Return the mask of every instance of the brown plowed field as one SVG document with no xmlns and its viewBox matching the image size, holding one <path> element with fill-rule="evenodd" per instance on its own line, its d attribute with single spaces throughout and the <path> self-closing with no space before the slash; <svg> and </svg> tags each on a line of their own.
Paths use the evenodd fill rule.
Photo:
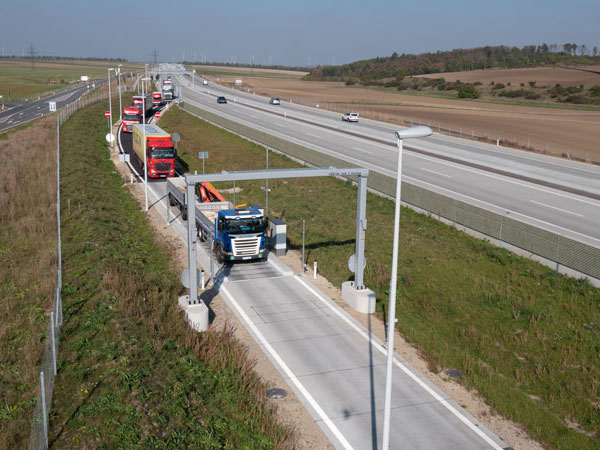
<svg viewBox="0 0 600 450">
<path fill-rule="evenodd" d="M 411 120 L 452 129 L 468 134 L 474 134 L 504 141 L 516 141 L 517 145 L 543 151 L 548 147 L 550 154 L 561 155 L 568 151 L 571 156 L 600 162 L 600 111 L 591 111 L 536 107 L 527 107 L 462 100 L 452 100 L 404 94 L 362 87 L 347 86 L 339 82 L 316 82 L 282 78 L 263 78 L 254 76 L 244 79 L 243 89 L 265 96 L 278 96 L 285 100 L 292 98 L 294 102 L 311 104 L 341 112 L 346 111 L 359 111 L 362 116 L 397 123 L 403 118 L 405 122 Z M 221 76 L 220 82 L 231 85 L 234 78 Z"/>
<path fill-rule="evenodd" d="M 459 80 L 463 82 L 473 83 L 478 81 L 484 84 L 488 84 L 493 81 L 497 83 L 500 82 L 506 84 L 518 85 L 521 83 L 527 84 L 531 81 L 536 81 L 537 86 L 553 86 L 558 83 L 564 86 L 576 86 L 600 83 L 600 66 L 581 66 L 579 67 L 545 67 L 514 69 L 497 69 L 479 70 L 464 72 L 454 72 L 434 74 L 418 75 L 417 78 L 443 78 L 447 81 L 455 81 Z"/>
</svg>

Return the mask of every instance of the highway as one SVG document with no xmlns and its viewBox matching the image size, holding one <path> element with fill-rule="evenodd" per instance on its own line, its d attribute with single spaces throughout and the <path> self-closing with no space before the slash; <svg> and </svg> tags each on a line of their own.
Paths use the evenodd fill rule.
<svg viewBox="0 0 600 450">
<path fill-rule="evenodd" d="M 600 168 L 593 166 L 446 136 L 435 134 L 431 138 L 407 140 L 403 166 L 403 179 L 419 186 L 572 238 L 591 245 L 600 247 Z M 174 77 L 182 89 L 182 98 L 185 102 L 259 130 L 390 176 L 395 177 L 397 153 L 394 132 L 396 128 L 391 124 L 362 119 L 358 124 L 342 122 L 339 114 L 294 104 L 269 105 L 268 99 L 210 84 L 192 86 L 189 78 L 179 75 Z M 215 95 L 225 95 L 230 101 L 226 104 L 216 104 Z"/>
<path fill-rule="evenodd" d="M 267 262 L 217 266 L 215 285 L 220 295 L 237 316 L 336 448 L 341 449 L 377 449 L 381 444 L 386 350 L 381 342 L 364 327 L 302 277 L 295 274 L 276 257 L 270 254 Z M 417 450 L 452 449 L 461 450 L 506 449 L 507 445 L 402 359 L 396 355 L 393 382 L 391 448 L 409 448 Z M 166 181 L 154 180 L 148 184 L 150 209 L 156 210 L 167 220 Z M 172 208 L 170 224 L 182 240 L 183 245 L 187 245 L 187 229 L 176 208 Z M 130 134 L 119 132 L 119 142 L 122 151 L 133 155 Z M 201 245 L 198 254 L 198 265 L 209 271 L 209 250 Z M 144 173 L 135 161 L 133 165 L 139 174 Z"/>
<path fill-rule="evenodd" d="M 0 113 L 0 132 L 8 129 L 33 120 L 49 113 L 49 102 L 56 102 L 57 109 L 61 109 L 66 105 L 75 101 L 90 89 L 85 86 L 81 86 L 71 90 L 58 94 L 42 98 L 40 100 L 24 103 L 17 104 L 1 112 Z"/>
</svg>

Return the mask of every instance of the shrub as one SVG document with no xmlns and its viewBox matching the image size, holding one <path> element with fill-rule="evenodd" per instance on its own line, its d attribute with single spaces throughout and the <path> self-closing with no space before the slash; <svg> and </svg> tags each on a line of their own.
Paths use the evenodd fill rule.
<svg viewBox="0 0 600 450">
<path fill-rule="evenodd" d="M 497 83 L 497 85 L 496 83 L 492 89 L 493 90 L 498 90 L 506 88 L 504 87 L 506 86 L 502 83 Z"/>
<path fill-rule="evenodd" d="M 529 85 L 530 87 L 534 87 L 536 85 L 536 81 L 529 81 Z"/>
<path fill-rule="evenodd" d="M 352 78 L 351 78 L 347 80 L 346 79 L 345 85 L 350 86 L 354 85 L 356 84 L 356 80 Z"/>
<path fill-rule="evenodd" d="M 478 89 L 472 84 L 461 84 L 458 89 L 458 97 L 460 98 L 464 98 L 475 99 L 480 97 L 480 93 Z"/>
<path fill-rule="evenodd" d="M 591 95 L 595 97 L 600 97 L 600 84 L 596 84 L 589 89 Z"/>
</svg>

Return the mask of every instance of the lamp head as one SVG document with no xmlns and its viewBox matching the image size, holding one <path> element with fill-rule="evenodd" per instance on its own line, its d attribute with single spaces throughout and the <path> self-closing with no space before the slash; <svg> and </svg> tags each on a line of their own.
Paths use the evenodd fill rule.
<svg viewBox="0 0 600 450">
<path fill-rule="evenodd" d="M 395 133 L 398 139 L 405 139 L 425 137 L 432 135 L 433 132 L 431 128 L 427 126 L 416 126 L 400 130 Z"/>
</svg>

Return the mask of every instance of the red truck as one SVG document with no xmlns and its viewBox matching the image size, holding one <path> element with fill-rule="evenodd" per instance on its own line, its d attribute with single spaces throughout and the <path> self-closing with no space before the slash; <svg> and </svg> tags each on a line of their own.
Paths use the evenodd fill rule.
<svg viewBox="0 0 600 450">
<path fill-rule="evenodd" d="M 153 105 L 158 105 L 159 107 L 162 103 L 162 96 L 161 92 L 153 92 L 152 97 L 152 101 Z"/>
<path fill-rule="evenodd" d="M 146 148 L 146 160 L 148 175 L 151 178 L 162 178 L 175 176 L 175 160 L 176 156 L 170 134 L 164 131 L 157 126 L 152 124 L 137 124 L 133 126 L 133 144 L 134 152 L 138 159 L 142 167 L 144 163 L 144 128 L 145 126 Z"/>
<path fill-rule="evenodd" d="M 132 132 L 134 124 L 140 124 L 142 120 L 141 117 L 139 108 L 136 106 L 126 106 L 123 110 L 123 129 L 122 127 L 123 132 Z"/>
<path fill-rule="evenodd" d="M 132 100 L 133 106 L 137 106 L 140 110 L 140 115 L 142 115 L 145 108 L 145 113 L 146 117 L 150 117 L 153 106 L 151 93 L 145 95 L 135 95 Z"/>
</svg>

